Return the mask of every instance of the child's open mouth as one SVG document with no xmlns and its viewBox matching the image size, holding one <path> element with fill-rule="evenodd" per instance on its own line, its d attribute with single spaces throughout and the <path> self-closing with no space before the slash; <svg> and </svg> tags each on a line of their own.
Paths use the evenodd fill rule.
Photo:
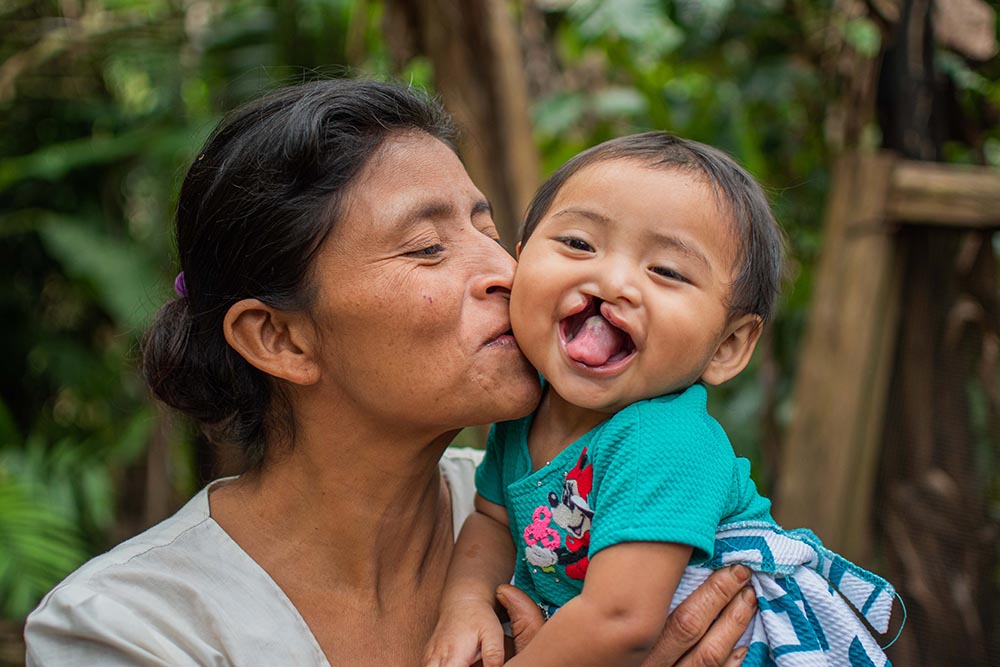
<svg viewBox="0 0 1000 667">
<path fill-rule="evenodd" d="M 593 298 L 583 310 L 560 321 L 560 331 L 565 341 L 565 348 L 570 358 L 589 367 L 599 367 L 625 359 L 636 349 L 631 337 L 627 333 L 610 323 L 600 313 L 601 300 Z"/>
</svg>

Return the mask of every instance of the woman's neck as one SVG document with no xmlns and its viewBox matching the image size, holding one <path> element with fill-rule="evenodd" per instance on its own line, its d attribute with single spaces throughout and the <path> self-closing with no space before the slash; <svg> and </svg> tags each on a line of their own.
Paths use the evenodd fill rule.
<svg viewBox="0 0 1000 667">
<path fill-rule="evenodd" d="M 261 472 L 245 475 L 211 493 L 212 517 L 268 574 L 296 608 L 332 664 L 416 664 L 434 626 L 454 541 L 450 494 L 439 471 L 438 460 L 455 433 L 423 438 L 408 437 L 328 410 L 322 419 L 316 412 L 298 421 L 295 446 L 266 463 Z"/>
<path fill-rule="evenodd" d="M 451 435 L 424 443 L 408 442 L 356 432 L 329 434 L 321 440 L 302 436 L 290 451 L 266 463 L 264 468 L 214 492 L 211 499 L 213 517 L 269 574 L 292 572 L 318 589 L 361 592 L 377 602 L 397 594 L 400 580 L 408 586 L 419 585 L 436 556 L 450 554 L 453 537 L 449 495 L 436 465 Z"/>
</svg>

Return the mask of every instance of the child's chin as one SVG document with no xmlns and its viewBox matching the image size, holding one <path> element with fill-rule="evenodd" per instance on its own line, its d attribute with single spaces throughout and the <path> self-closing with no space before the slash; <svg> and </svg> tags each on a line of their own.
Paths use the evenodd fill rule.
<svg viewBox="0 0 1000 667">
<path fill-rule="evenodd" d="M 606 389 L 602 391 L 598 391 L 593 387 L 568 386 L 564 387 L 565 391 L 561 391 L 559 387 L 554 384 L 552 385 L 564 400 L 573 405 L 597 412 L 615 413 L 633 401 L 624 400 L 618 395 L 609 393 Z M 582 383 L 575 382 L 571 384 L 578 385 Z"/>
</svg>

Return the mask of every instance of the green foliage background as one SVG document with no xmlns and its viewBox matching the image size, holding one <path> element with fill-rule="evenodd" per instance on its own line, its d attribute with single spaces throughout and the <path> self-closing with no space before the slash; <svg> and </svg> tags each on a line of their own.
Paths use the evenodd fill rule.
<svg viewBox="0 0 1000 667">
<path fill-rule="evenodd" d="M 135 370 L 137 343 L 153 311 L 170 297 L 175 265 L 170 213 L 183 170 L 223 111 L 280 83 L 357 71 L 373 76 L 391 76 L 433 88 L 433 68 L 420 59 L 394 67 L 381 29 L 382 3 L 372 0 L 7 0 L 0 7 L 0 105 L 0 346 L 7 358 L 0 366 L 0 616 L 18 624 L 46 590 L 76 566 L 141 526 L 129 488 L 145 469 L 147 446 L 155 437 L 167 437 L 168 470 L 176 502 L 191 494 L 198 483 L 192 433 L 183 427 L 164 428 L 165 416 L 152 404 Z M 780 425 L 786 417 L 797 346 L 810 293 L 830 157 L 822 126 L 832 86 L 806 49 L 813 18 L 828 15 L 832 1 L 736 0 L 581 0 L 541 3 L 555 75 L 538 86 L 532 113 L 546 174 L 580 150 L 610 136 L 652 128 L 666 128 L 730 151 L 769 188 L 779 217 L 789 234 L 792 272 L 781 315 L 769 333 L 768 374 L 748 373 L 714 396 L 715 408 L 738 448 L 758 465 L 762 410 Z M 958 82 L 969 105 L 1000 104 L 995 62 L 975 73 L 960 59 L 943 54 L 940 65 Z M 831 22 L 860 49 L 878 49 L 878 32 L 863 22 Z M 1000 161 L 1000 135 L 990 128 L 985 143 L 987 156 Z M 956 160 L 975 159 L 969 148 L 955 145 Z"/>
</svg>

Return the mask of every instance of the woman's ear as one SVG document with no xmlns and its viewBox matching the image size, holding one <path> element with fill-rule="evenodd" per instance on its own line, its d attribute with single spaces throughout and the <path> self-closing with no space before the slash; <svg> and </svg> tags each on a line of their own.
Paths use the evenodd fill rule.
<svg viewBox="0 0 1000 667">
<path fill-rule="evenodd" d="M 247 362 L 263 372 L 298 385 L 311 385 L 319 380 L 319 369 L 312 356 L 312 324 L 304 314 L 292 311 L 282 311 L 271 307 L 256 299 L 244 299 L 232 305 L 224 318 L 223 327 L 226 340 Z"/>
<path fill-rule="evenodd" d="M 701 380 L 710 385 L 719 385 L 734 377 L 744 370 L 750 360 L 763 328 L 762 319 L 756 314 L 747 314 L 737 318 L 727 325 L 726 334 L 702 375 Z"/>
</svg>

